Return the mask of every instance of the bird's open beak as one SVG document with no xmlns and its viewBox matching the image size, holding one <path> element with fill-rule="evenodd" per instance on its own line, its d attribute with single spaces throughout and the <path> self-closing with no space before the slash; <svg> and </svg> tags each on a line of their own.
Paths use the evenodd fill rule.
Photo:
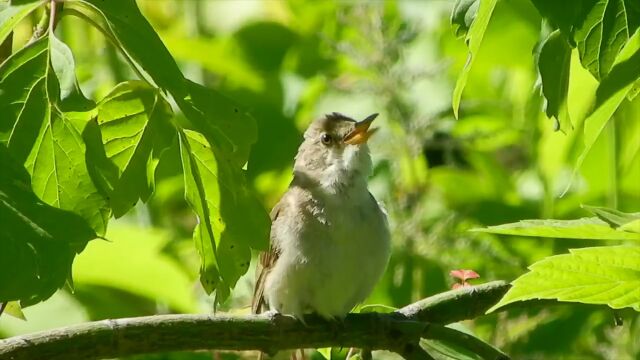
<svg viewBox="0 0 640 360">
<path fill-rule="evenodd" d="M 354 145 L 358 145 L 366 143 L 371 136 L 377 131 L 377 128 L 370 128 L 372 121 L 378 116 L 378 112 L 369 116 L 365 119 L 361 121 L 356 123 L 355 127 L 350 133 L 346 135 L 343 141 L 347 144 Z"/>
</svg>

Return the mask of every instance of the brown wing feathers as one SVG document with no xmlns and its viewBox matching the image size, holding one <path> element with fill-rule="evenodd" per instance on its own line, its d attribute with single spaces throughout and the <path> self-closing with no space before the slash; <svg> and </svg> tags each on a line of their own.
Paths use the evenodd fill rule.
<svg viewBox="0 0 640 360">
<path fill-rule="evenodd" d="M 263 295 L 264 295 L 264 288 L 267 276 L 279 257 L 279 252 L 273 243 L 273 239 L 271 239 L 271 244 L 269 250 L 266 252 L 262 252 L 259 257 L 259 264 L 256 270 L 257 274 L 252 301 L 252 313 L 257 314 L 265 311 L 267 305 Z M 272 223 L 273 224 L 281 212 L 283 205 L 281 200 L 273 209 L 270 215 Z"/>
</svg>

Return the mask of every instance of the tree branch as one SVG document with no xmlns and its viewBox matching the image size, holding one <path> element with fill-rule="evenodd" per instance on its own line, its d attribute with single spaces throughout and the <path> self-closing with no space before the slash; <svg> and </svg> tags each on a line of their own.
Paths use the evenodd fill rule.
<svg viewBox="0 0 640 360">
<path fill-rule="evenodd" d="M 11 359 L 15 360 L 40 358 L 52 360 L 63 359 L 90 359 L 111 358 L 144 353 L 209 349 L 228 350 L 258 350 L 270 353 L 285 349 L 335 347 L 355 347 L 375 350 L 382 349 L 393 351 L 411 359 L 431 359 L 418 345 L 419 339 L 428 332 L 429 322 L 444 324 L 480 316 L 506 292 L 509 286 L 502 280 L 481 285 L 451 291 L 425 299 L 389 314 L 372 313 L 350 314 L 341 322 L 326 321 L 316 316 L 305 317 L 306 325 L 289 316 L 269 313 L 258 315 L 239 316 L 185 315 L 162 315 L 90 322 L 57 329 L 0 340 L 0 359 Z M 457 341 L 447 333 L 443 341 Z M 429 338 L 437 338 L 437 332 L 432 332 Z"/>
</svg>

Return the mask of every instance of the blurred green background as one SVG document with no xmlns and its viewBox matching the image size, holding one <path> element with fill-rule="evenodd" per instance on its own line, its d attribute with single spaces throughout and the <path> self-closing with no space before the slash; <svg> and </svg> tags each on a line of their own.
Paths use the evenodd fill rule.
<svg viewBox="0 0 640 360">
<path fill-rule="evenodd" d="M 447 274 L 454 269 L 473 269 L 482 276 L 475 283 L 499 279 L 511 280 L 525 272 L 528 265 L 545 257 L 594 242 L 494 236 L 466 231 L 470 228 L 536 218 L 570 219 L 588 215 L 580 204 L 609 206 L 625 211 L 640 211 L 640 97 L 624 104 L 591 151 L 567 195 L 559 197 L 570 181 L 575 161 L 582 148 L 582 122 L 591 104 L 597 83 L 573 56 L 569 108 L 574 130 L 565 134 L 553 131 L 553 123 L 542 114 L 533 54 L 539 38 L 541 18 L 528 0 L 505 0 L 498 3 L 463 95 L 460 120 L 454 120 L 450 101 L 455 80 L 468 56 L 464 41 L 456 38 L 448 21 L 454 1 L 320 1 L 138 0 L 140 6 L 188 78 L 217 89 L 246 107 L 259 124 L 259 135 L 246 170 L 266 209 L 272 208 L 290 182 L 292 162 L 305 127 L 315 118 L 336 110 L 358 119 L 378 111 L 380 130 L 370 143 L 375 165 L 369 188 L 388 208 L 393 234 L 393 255 L 386 274 L 366 303 L 399 307 L 450 288 L 454 281 Z M 197 279 L 199 262 L 190 236 L 196 220 L 185 202 L 178 147 L 175 143 L 159 164 L 156 192 L 148 204 L 138 204 L 134 213 L 109 223 L 108 241 L 93 240 L 76 259 L 73 269 L 75 293 L 63 289 L 48 301 L 23 310 L 28 322 L 5 316 L 0 319 L 0 338 L 90 320 L 174 312 L 207 314 L 213 310 L 213 300 L 205 295 Z M 640 359 L 640 322 L 637 313 L 576 305 L 525 308 L 462 323 L 463 327 L 518 359 Z M 118 82 L 136 77 L 112 46 L 94 29 L 74 17 L 64 17 L 56 31 L 74 52 L 79 80 L 86 95 L 98 100 Z M 248 313 L 254 277 L 254 264 L 219 311 Z M 140 356 L 135 359 L 212 359 L 215 354 L 205 352 Z M 28 40 L 37 17 L 21 24 L 13 47 L 18 48 Z M 223 353 L 224 358 L 255 357 L 254 353 Z M 622 326 L 614 326 L 616 316 L 624 319 Z"/>
</svg>

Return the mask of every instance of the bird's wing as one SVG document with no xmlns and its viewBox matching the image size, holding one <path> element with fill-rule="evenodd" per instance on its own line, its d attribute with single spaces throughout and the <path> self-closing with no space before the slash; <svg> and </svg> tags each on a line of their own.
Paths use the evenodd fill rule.
<svg viewBox="0 0 640 360">
<path fill-rule="evenodd" d="M 271 241 L 269 250 L 260 254 L 258 266 L 256 270 L 257 274 L 252 301 L 252 313 L 256 314 L 265 310 L 266 303 L 263 296 L 267 276 L 275 264 L 279 256 L 279 249 L 274 245 L 273 236 L 273 231 L 271 234 Z M 284 196 L 273 208 L 270 214 L 273 230 L 273 225 L 278 217 L 283 211 L 285 207 Z"/>
</svg>

